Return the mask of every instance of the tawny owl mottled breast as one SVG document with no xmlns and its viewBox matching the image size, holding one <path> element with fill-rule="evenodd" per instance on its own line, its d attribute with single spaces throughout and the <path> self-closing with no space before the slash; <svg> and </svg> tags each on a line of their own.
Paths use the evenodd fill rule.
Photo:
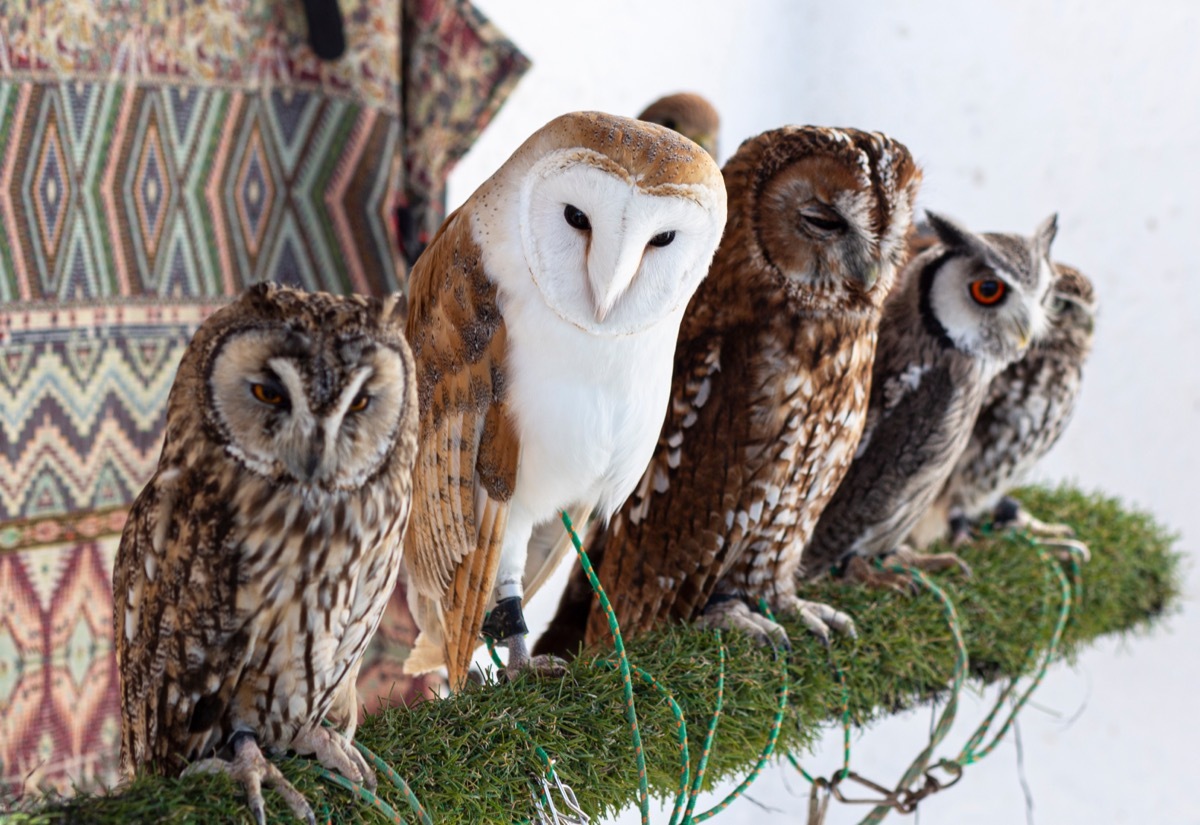
<svg viewBox="0 0 1200 825">
<path fill-rule="evenodd" d="M 881 134 L 821 127 L 784 127 L 747 140 L 724 167 L 730 220 L 709 274 L 689 306 L 678 341 L 669 410 L 652 459 L 635 492 L 611 521 L 594 529 L 588 545 L 625 633 L 635 634 L 666 620 L 695 620 L 716 593 L 750 600 L 795 594 L 791 583 L 807 535 L 849 462 L 864 421 L 879 313 L 903 248 L 920 174 L 905 146 Z M 588 593 L 576 576 L 542 648 L 572 652 Z M 591 642 L 608 633 L 605 620 L 594 608 L 586 631 Z"/>
<path fill-rule="evenodd" d="M 343 691 L 354 691 L 353 676 L 397 578 L 411 498 L 411 474 L 416 454 L 416 396 L 412 357 L 403 335 L 404 300 L 343 297 L 260 284 L 211 316 L 197 331 L 182 360 L 169 397 L 166 439 L 157 471 L 133 505 L 118 551 L 114 572 L 114 621 L 122 700 L 122 767 L 127 774 L 149 770 L 176 774 L 189 763 L 258 745 L 269 751 L 317 752 L 324 764 L 335 733 L 319 727 Z M 350 776 L 362 782 L 369 769 Z"/>
</svg>

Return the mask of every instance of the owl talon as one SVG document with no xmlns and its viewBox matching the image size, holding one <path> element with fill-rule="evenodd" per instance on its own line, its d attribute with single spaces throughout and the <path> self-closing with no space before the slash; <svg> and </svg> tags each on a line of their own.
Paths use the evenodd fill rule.
<svg viewBox="0 0 1200 825">
<path fill-rule="evenodd" d="M 778 615 L 797 616 L 814 635 L 827 647 L 830 642 L 831 630 L 836 631 L 853 639 L 857 639 L 855 623 L 849 615 L 821 602 L 809 601 L 790 594 L 776 598 L 773 610 Z"/>
<path fill-rule="evenodd" d="M 530 656 L 525 635 L 523 633 L 504 640 L 509 652 L 508 663 L 501 671 L 500 675 L 505 682 L 513 681 L 523 674 L 528 673 L 545 678 L 561 678 L 566 675 L 568 664 L 564 659 L 548 654 Z"/>
<path fill-rule="evenodd" d="M 919 587 L 910 575 L 875 565 L 862 555 L 854 554 L 844 560 L 839 574 L 842 579 L 848 582 L 858 583 L 870 588 L 891 590 L 905 596 L 915 595 Z"/>
<path fill-rule="evenodd" d="M 247 797 L 247 802 L 257 825 L 266 825 L 265 804 L 261 789 L 264 783 L 278 792 L 295 815 L 310 825 L 317 825 L 311 806 L 305 799 L 283 775 L 275 764 L 266 759 L 252 734 L 248 732 L 240 732 L 234 736 L 231 744 L 235 755 L 233 759 L 209 758 L 193 763 L 184 771 L 184 775 L 203 773 L 224 773 L 242 785 Z"/>
<path fill-rule="evenodd" d="M 955 553 L 945 553 L 931 554 L 921 553 L 906 547 L 901 547 L 886 557 L 886 564 L 898 564 L 908 568 L 934 573 L 956 570 L 965 578 L 970 578 L 974 575 L 969 565 Z"/>
<path fill-rule="evenodd" d="M 734 597 L 710 602 L 696 622 L 697 626 L 732 630 L 748 634 L 759 646 L 780 648 L 789 653 L 792 648 L 786 632 L 782 626 L 766 617 L 751 610 L 749 606 L 739 598 Z"/>
<path fill-rule="evenodd" d="M 300 755 L 313 755 L 321 765 L 372 791 L 377 787 L 377 775 L 346 736 L 332 728 L 322 727 L 315 727 L 293 739 L 290 748 Z"/>
</svg>

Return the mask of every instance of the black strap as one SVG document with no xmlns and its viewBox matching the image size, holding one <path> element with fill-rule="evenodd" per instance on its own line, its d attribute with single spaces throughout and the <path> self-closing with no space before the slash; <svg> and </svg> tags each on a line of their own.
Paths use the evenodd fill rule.
<svg viewBox="0 0 1200 825">
<path fill-rule="evenodd" d="M 317 56 L 323 60 L 330 61 L 340 58 L 346 49 L 345 37 L 342 16 L 336 0 L 303 0 L 311 47 Z"/>
</svg>

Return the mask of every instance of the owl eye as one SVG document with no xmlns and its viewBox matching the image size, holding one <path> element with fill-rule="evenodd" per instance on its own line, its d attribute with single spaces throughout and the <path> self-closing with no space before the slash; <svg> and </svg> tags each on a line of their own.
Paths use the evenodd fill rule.
<svg viewBox="0 0 1200 825">
<path fill-rule="evenodd" d="M 356 413 L 364 411 L 369 405 L 371 398 L 365 391 L 357 394 L 348 407 L 349 413 Z"/>
<path fill-rule="evenodd" d="M 676 233 L 672 230 L 655 235 L 648 242 L 650 246 L 659 247 L 665 247 L 671 244 L 675 238 Z"/>
<path fill-rule="evenodd" d="M 665 127 L 674 131 L 678 131 L 678 125 L 676 121 L 672 118 L 666 118 L 660 123 Z"/>
<path fill-rule="evenodd" d="M 589 231 L 591 227 L 590 221 L 585 213 L 573 205 L 567 204 L 564 211 L 564 216 L 567 223 L 572 227 L 581 231 Z"/>
<path fill-rule="evenodd" d="M 808 225 L 822 232 L 830 233 L 843 231 L 848 227 L 845 220 L 835 212 L 827 208 L 807 208 L 800 211 L 800 217 Z"/>
<path fill-rule="evenodd" d="M 282 406 L 285 402 L 285 393 L 281 388 L 272 383 L 253 383 L 251 386 L 251 391 L 254 397 L 262 403 L 271 406 Z"/>
<path fill-rule="evenodd" d="M 1001 281 L 989 278 L 976 280 L 970 283 L 970 293 L 973 299 L 978 303 L 985 306 L 995 305 L 1002 301 L 1006 294 L 1007 286 Z"/>
</svg>

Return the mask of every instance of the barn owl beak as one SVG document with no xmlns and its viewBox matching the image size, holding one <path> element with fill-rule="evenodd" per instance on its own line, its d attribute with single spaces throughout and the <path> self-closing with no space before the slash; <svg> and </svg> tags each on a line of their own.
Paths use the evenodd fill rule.
<svg viewBox="0 0 1200 825">
<path fill-rule="evenodd" d="M 638 271 L 643 251 L 643 245 L 628 244 L 623 238 L 606 239 L 595 237 L 592 243 L 588 258 L 588 279 L 597 323 L 603 323 L 621 296 L 627 291 Z"/>
</svg>

